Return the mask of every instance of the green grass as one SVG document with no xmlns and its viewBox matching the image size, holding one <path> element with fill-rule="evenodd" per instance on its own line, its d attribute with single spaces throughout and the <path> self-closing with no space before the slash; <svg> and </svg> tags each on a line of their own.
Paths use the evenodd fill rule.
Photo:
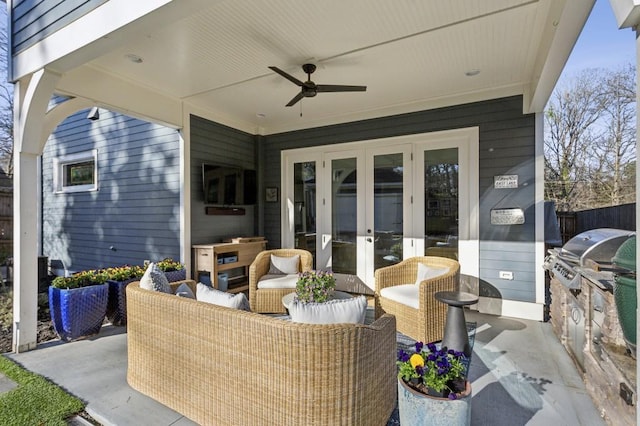
<svg viewBox="0 0 640 426">
<path fill-rule="evenodd" d="M 0 425 L 14 426 L 41 425 L 58 425 L 65 426 L 68 418 L 84 409 L 85 405 L 81 400 L 69 394 L 43 377 L 26 370 L 5 356 L 0 356 L 0 370 L 4 375 L 18 384 L 13 390 L 0 394 Z"/>
</svg>

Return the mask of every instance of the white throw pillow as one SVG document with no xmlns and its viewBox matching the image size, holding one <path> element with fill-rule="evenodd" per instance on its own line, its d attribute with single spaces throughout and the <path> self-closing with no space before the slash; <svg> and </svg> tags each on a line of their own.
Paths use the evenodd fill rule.
<svg viewBox="0 0 640 426">
<path fill-rule="evenodd" d="M 196 290 L 196 300 L 205 302 L 234 309 L 249 310 L 249 303 L 244 293 L 233 294 L 221 291 L 213 288 L 201 283 L 197 283 Z"/>
<path fill-rule="evenodd" d="M 440 276 L 445 274 L 449 271 L 448 267 L 439 268 L 435 267 L 431 267 L 421 263 L 418 263 L 417 276 L 416 280 L 415 285 L 419 285 L 422 281 Z"/>
<path fill-rule="evenodd" d="M 305 303 L 299 302 L 294 299 L 289 306 L 289 312 L 293 322 L 312 324 L 327 324 L 350 323 L 364 323 L 366 314 L 367 301 L 365 296 L 358 296 L 353 298 L 332 300 L 322 303 Z"/>
<path fill-rule="evenodd" d="M 157 265 L 152 262 L 148 266 L 144 274 L 140 280 L 140 288 L 154 291 L 158 291 L 170 294 L 173 294 L 171 287 L 163 271 L 161 271 Z"/>
<path fill-rule="evenodd" d="M 289 274 L 287 275 L 277 274 L 275 275 L 265 275 L 261 277 L 258 281 L 257 286 L 258 289 L 271 289 L 288 288 L 295 289 L 298 279 L 298 274 Z"/>
<path fill-rule="evenodd" d="M 295 274 L 299 272 L 298 266 L 300 258 L 300 256 L 296 255 L 289 257 L 283 257 L 272 255 L 270 257 L 270 269 L 268 273 L 271 275 L 278 275 Z"/>
<path fill-rule="evenodd" d="M 415 309 L 419 309 L 419 286 L 412 284 L 406 284 L 402 285 L 397 285 L 381 289 L 380 296 L 385 298 L 405 305 Z"/>
<path fill-rule="evenodd" d="M 187 283 L 182 283 L 176 290 L 175 294 L 178 296 L 192 299 L 196 299 L 195 295 Z"/>
</svg>

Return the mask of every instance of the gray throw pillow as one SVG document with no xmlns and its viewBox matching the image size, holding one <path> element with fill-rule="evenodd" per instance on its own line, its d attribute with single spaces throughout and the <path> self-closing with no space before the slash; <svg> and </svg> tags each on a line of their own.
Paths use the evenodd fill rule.
<svg viewBox="0 0 640 426">
<path fill-rule="evenodd" d="M 187 283 L 182 283 L 176 290 L 175 294 L 180 297 L 183 297 L 192 299 L 196 299 L 196 298 L 193 292 Z"/>
<path fill-rule="evenodd" d="M 164 293 L 173 294 L 171 287 L 163 271 L 160 270 L 156 264 L 152 262 L 148 266 L 143 276 L 140 280 L 140 288 L 155 291 L 159 291 Z"/>
<path fill-rule="evenodd" d="M 244 293 L 233 294 L 221 291 L 201 283 L 197 283 L 196 290 L 196 298 L 197 300 L 221 306 L 237 309 L 249 311 L 249 303 Z"/>
<path fill-rule="evenodd" d="M 300 256 L 296 255 L 289 257 L 283 257 L 272 255 L 270 257 L 270 269 L 268 273 L 270 275 L 280 275 L 295 274 L 299 271 L 298 267 Z"/>
<path fill-rule="evenodd" d="M 303 303 L 294 299 L 289 306 L 289 313 L 293 322 L 312 324 L 362 323 L 364 323 L 366 314 L 367 301 L 365 296 L 358 296 L 353 298 L 332 300 L 322 303 Z"/>
</svg>

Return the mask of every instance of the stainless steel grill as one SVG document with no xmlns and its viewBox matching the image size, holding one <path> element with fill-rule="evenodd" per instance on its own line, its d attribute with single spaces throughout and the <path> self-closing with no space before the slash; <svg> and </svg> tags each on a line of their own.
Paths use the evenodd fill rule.
<svg viewBox="0 0 640 426">
<path fill-rule="evenodd" d="M 555 248 L 548 250 L 548 254 L 545 259 L 544 268 L 550 271 L 553 277 L 570 289 L 580 288 L 580 274 L 577 269 L 589 267 L 592 263 L 597 265 L 599 271 L 613 270 L 612 258 L 621 244 L 634 234 L 634 232 L 625 230 L 606 228 L 600 228 L 582 232 L 571 239 L 561 248 Z"/>
</svg>

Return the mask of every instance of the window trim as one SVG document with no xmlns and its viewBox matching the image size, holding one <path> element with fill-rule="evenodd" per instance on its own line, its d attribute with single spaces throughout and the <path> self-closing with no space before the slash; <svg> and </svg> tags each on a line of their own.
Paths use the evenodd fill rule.
<svg viewBox="0 0 640 426">
<path fill-rule="evenodd" d="M 71 193 L 97 191 L 98 189 L 98 163 L 97 158 L 98 150 L 94 148 L 93 150 L 72 154 L 60 156 L 53 159 L 53 193 Z M 64 181 L 65 167 L 77 163 L 87 162 L 88 161 L 94 161 L 94 182 L 91 184 L 68 186 L 64 186 Z"/>
</svg>

